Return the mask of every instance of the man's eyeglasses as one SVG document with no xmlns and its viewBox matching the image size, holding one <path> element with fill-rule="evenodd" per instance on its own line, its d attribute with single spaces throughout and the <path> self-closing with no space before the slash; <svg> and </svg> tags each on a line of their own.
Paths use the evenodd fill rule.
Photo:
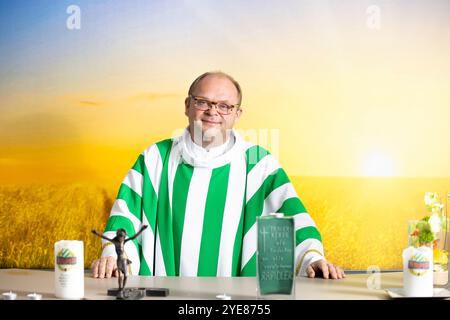
<svg viewBox="0 0 450 320">
<path fill-rule="evenodd" d="M 229 105 L 225 103 L 221 102 L 214 102 L 204 99 L 196 97 L 192 95 L 188 96 L 194 101 L 194 107 L 197 109 L 201 111 L 205 111 L 211 108 L 215 105 L 218 113 L 222 115 L 227 115 L 231 113 L 234 108 L 239 108 L 239 104 L 233 105 Z"/>
</svg>

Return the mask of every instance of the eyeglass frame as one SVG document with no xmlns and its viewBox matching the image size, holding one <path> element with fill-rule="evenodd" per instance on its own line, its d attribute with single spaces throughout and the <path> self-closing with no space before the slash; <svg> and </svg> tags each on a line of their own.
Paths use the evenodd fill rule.
<svg viewBox="0 0 450 320">
<path fill-rule="evenodd" d="M 190 94 L 189 97 L 189 98 L 194 100 L 193 102 L 194 106 L 197 110 L 204 111 L 212 109 L 213 105 L 215 106 L 218 113 L 222 115 L 227 115 L 231 114 L 234 108 L 236 108 L 236 110 L 239 110 L 240 104 L 230 105 L 226 103 L 222 102 L 214 102 L 204 98 L 199 98 L 194 96 Z M 197 100 L 201 100 L 206 102 L 208 106 L 208 109 L 203 110 L 198 108 L 196 105 Z M 222 113 L 218 107 L 217 108 L 217 104 L 223 104 L 229 107 L 228 110 L 229 110 L 228 113 Z"/>
</svg>

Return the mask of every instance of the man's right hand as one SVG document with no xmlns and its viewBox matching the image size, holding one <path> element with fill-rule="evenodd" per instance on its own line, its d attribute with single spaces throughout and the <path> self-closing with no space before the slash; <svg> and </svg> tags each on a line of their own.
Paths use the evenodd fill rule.
<svg viewBox="0 0 450 320">
<path fill-rule="evenodd" d="M 118 275 L 118 271 L 116 258 L 112 256 L 107 256 L 109 257 L 103 257 L 99 259 L 93 261 L 91 266 L 92 274 L 94 278 L 104 278 L 117 277 Z"/>
</svg>

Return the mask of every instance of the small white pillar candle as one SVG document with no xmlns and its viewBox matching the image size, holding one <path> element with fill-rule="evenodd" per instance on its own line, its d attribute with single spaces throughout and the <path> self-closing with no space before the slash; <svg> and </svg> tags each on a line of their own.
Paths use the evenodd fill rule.
<svg viewBox="0 0 450 320">
<path fill-rule="evenodd" d="M 68 299 L 80 299 L 84 297 L 84 256 L 83 243 L 82 241 L 62 240 L 55 243 L 55 295 L 57 298 Z"/>
<path fill-rule="evenodd" d="M 403 251 L 403 276 L 404 294 L 408 297 L 429 297 L 433 296 L 433 252 L 431 248 L 426 246 L 422 246 L 417 248 L 410 246 Z"/>
</svg>

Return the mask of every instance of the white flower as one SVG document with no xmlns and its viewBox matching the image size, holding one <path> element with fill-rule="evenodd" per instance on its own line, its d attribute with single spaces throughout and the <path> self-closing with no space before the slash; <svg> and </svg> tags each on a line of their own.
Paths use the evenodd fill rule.
<svg viewBox="0 0 450 320">
<path fill-rule="evenodd" d="M 433 213 L 429 219 L 428 222 L 430 226 L 431 230 L 431 232 L 436 233 L 437 233 L 440 231 L 441 227 L 441 219 L 438 214 L 434 213 Z"/>
<path fill-rule="evenodd" d="M 426 191 L 424 198 L 425 204 L 427 207 L 431 207 L 436 204 L 438 200 L 438 196 L 437 193 L 427 192 Z"/>
<path fill-rule="evenodd" d="M 433 212 L 433 213 L 437 212 L 438 213 L 442 210 L 444 206 L 439 201 L 439 197 L 437 193 L 427 192 L 426 191 L 424 198 L 425 203 L 427 210 Z"/>
</svg>

